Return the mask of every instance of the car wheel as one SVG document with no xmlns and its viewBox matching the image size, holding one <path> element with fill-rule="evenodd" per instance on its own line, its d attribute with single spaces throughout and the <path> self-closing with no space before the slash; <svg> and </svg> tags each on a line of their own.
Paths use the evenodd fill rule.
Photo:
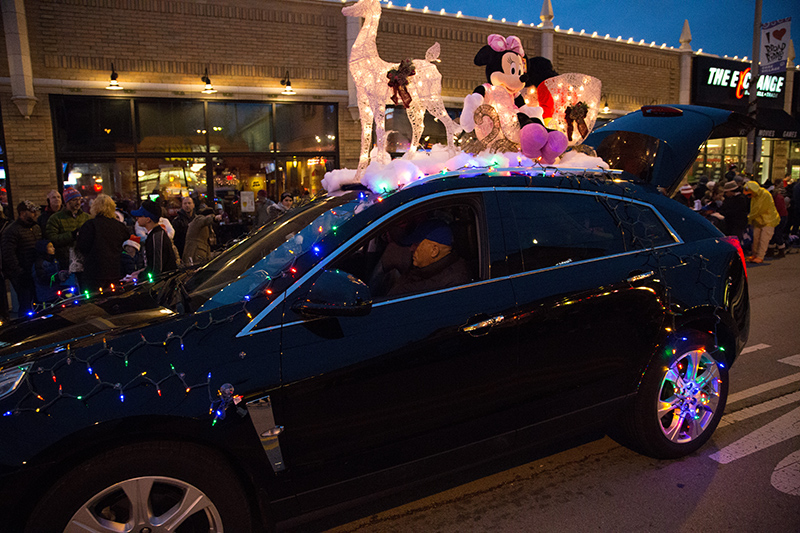
<svg viewBox="0 0 800 533">
<path fill-rule="evenodd" d="M 686 332 L 679 335 L 660 352 L 645 373 L 631 411 L 627 414 L 622 426 L 628 444 L 641 453 L 655 458 L 668 459 L 681 457 L 696 451 L 711 437 L 721 418 L 726 404 L 728 389 L 728 374 L 726 366 L 720 357 L 710 336 L 695 332 Z"/>
<path fill-rule="evenodd" d="M 237 478 L 221 456 L 203 447 L 182 443 L 163 442 L 138 444 L 119 448 L 86 462 L 60 479 L 38 504 L 26 528 L 28 532 L 62 531 L 66 533 L 92 531 L 101 532 L 141 531 L 210 532 L 253 532 L 252 516 L 244 493 Z"/>
</svg>

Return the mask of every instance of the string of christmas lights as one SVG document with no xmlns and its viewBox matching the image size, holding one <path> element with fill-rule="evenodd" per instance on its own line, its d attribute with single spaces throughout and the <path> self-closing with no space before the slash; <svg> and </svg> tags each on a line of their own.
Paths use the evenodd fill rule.
<svg viewBox="0 0 800 533">
<path fill-rule="evenodd" d="M 99 359 L 105 356 L 113 356 L 123 361 L 125 368 L 129 366 L 131 356 L 139 349 L 149 346 L 160 346 L 166 349 L 171 341 L 176 340 L 180 342 L 180 349 L 184 351 L 184 338 L 193 331 L 203 331 L 215 325 L 232 322 L 238 315 L 245 314 L 252 320 L 252 316 L 246 307 L 249 297 L 238 312 L 221 319 L 214 319 L 209 315 L 209 322 L 203 325 L 198 322 L 191 323 L 180 335 L 170 331 L 163 341 L 148 341 L 142 333 L 139 342 L 124 351 L 109 347 L 104 337 L 102 348 L 84 358 L 77 356 L 69 345 L 64 349 L 53 352 L 63 351 L 67 353 L 49 368 L 40 367 L 32 368 L 24 374 L 23 383 L 28 390 L 18 401 L 14 409 L 5 412 L 3 416 L 17 415 L 24 412 L 43 412 L 62 399 L 73 399 L 85 402 L 103 389 L 115 389 L 119 394 L 120 403 L 125 401 L 125 391 L 142 383 L 149 384 L 156 388 L 156 393 L 161 396 L 161 384 L 170 379 L 177 378 L 181 383 L 187 395 L 194 389 L 203 387 L 208 388 L 211 382 L 210 371 L 205 382 L 189 385 L 185 379 L 185 373 L 180 372 L 169 362 L 170 372 L 160 379 L 154 379 L 145 371 L 139 373 L 125 384 L 105 381 L 95 372 L 94 367 Z M 64 391 L 58 380 L 56 373 L 61 367 L 70 365 L 74 363 L 85 365 L 88 373 L 96 378 L 96 382 L 93 388 L 81 394 Z M 47 401 L 36 389 L 31 381 L 34 376 L 47 375 L 51 376 L 54 383 L 58 384 L 58 393 Z M 35 398 L 45 403 L 36 407 L 21 407 L 29 398 Z M 209 388 L 209 400 L 213 403 L 214 399 Z"/>
</svg>

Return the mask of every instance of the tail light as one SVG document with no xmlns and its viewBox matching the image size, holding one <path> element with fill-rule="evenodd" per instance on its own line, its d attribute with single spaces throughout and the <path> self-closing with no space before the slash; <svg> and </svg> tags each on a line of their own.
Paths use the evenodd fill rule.
<svg viewBox="0 0 800 533">
<path fill-rule="evenodd" d="M 746 262 L 743 250 L 739 241 L 737 237 L 733 236 L 726 236 L 722 238 L 722 239 L 735 247 L 739 255 L 746 278 L 747 278 L 747 273 Z"/>
</svg>

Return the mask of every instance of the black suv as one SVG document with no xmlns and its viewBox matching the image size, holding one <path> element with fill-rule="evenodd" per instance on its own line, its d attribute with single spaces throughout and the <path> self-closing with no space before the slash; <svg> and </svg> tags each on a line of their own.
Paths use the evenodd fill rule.
<svg viewBox="0 0 800 533">
<path fill-rule="evenodd" d="M 259 531 L 277 521 L 390 485 L 408 482 L 524 445 L 539 444 L 590 429 L 613 427 L 628 446 L 655 457 L 672 458 L 691 453 L 708 440 L 723 413 L 728 389 L 728 369 L 747 340 L 750 310 L 742 250 L 703 218 L 663 194 L 675 189 L 710 132 L 732 124 L 730 112 L 686 106 L 642 109 L 595 132 L 588 141 L 617 171 L 540 168 L 473 168 L 424 178 L 395 192 L 376 194 L 360 187 L 325 195 L 265 226 L 198 270 L 171 273 L 159 280 L 65 301 L 31 319 L 0 328 L 0 469 L 4 525 L 15 531 L 112 531 L 180 525 L 179 531 Z M 432 274 L 420 251 L 427 239 L 445 257 Z"/>
</svg>

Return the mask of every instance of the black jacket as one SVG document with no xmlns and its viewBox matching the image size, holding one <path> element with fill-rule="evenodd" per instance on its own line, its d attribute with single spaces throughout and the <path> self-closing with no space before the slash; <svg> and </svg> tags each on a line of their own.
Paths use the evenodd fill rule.
<svg viewBox="0 0 800 533">
<path fill-rule="evenodd" d="M 27 279 L 32 283 L 32 267 L 36 258 L 35 244 L 42 236 L 41 229 L 36 221 L 26 223 L 21 219 L 17 219 L 5 229 L 2 235 L 2 246 L 3 270 L 8 279 L 15 280 L 22 278 Z"/>
<path fill-rule="evenodd" d="M 84 277 L 90 285 L 102 286 L 119 281 L 123 277 L 121 263 L 122 243 L 129 238 L 128 229 L 124 224 L 115 219 L 108 218 L 104 216 L 95 216 L 80 227 L 76 243 L 78 250 L 84 254 Z"/>
<path fill-rule="evenodd" d="M 177 215 L 172 219 L 171 223 L 175 231 L 174 238 L 174 243 L 181 255 L 183 254 L 186 240 L 187 231 L 190 223 L 196 216 L 194 210 L 191 216 L 187 215 L 183 209 L 180 209 Z"/>
<path fill-rule="evenodd" d="M 151 273 L 154 277 L 158 277 L 161 273 L 177 269 L 177 263 L 173 248 L 172 243 L 169 237 L 160 225 L 157 225 L 147 236 L 144 247 L 145 251 L 145 266 L 147 273 Z"/>
<path fill-rule="evenodd" d="M 725 233 L 728 235 L 736 236 L 741 240 L 748 224 L 749 206 L 748 198 L 739 192 L 733 196 L 726 197 L 718 210 L 719 213 L 725 217 Z"/>
<path fill-rule="evenodd" d="M 394 296 L 431 291 L 463 284 L 471 280 L 466 262 L 452 251 L 440 260 L 421 268 L 412 266 L 409 271 L 402 275 L 390 290 L 388 296 Z"/>
</svg>

